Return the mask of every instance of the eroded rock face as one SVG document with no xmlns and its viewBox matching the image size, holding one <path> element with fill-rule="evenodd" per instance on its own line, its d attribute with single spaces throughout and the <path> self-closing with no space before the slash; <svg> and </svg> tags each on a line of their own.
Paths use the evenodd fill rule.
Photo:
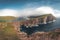
<svg viewBox="0 0 60 40">
<path fill-rule="evenodd" d="M 41 24 L 45 24 L 55 22 L 53 21 L 57 19 L 51 14 L 45 14 L 47 15 L 35 16 L 28 17 L 29 19 L 30 20 L 20 21 L 21 25 L 25 25 L 26 27 L 31 26 L 29 27 L 36 26 Z"/>
<path fill-rule="evenodd" d="M 30 35 L 29 35 L 26 33 L 21 31 L 17 31 L 17 35 L 19 39 L 20 40 L 58 40 L 56 39 L 60 40 L 60 28 L 56 29 L 55 29 L 49 32 L 37 32 L 33 33 Z M 18 25 L 15 27 L 18 27 L 20 25 L 18 24 L 19 25 L 16 24 L 13 26 Z"/>
<path fill-rule="evenodd" d="M 36 26 L 37 24 L 45 24 L 46 22 L 48 20 L 48 21 L 51 21 L 52 19 L 56 19 L 51 15 L 49 17 L 48 16 L 42 16 L 42 17 L 41 16 L 37 16 L 38 17 L 30 18 L 30 20 L 24 20 L 24 21 L 15 21 L 15 22 L 10 22 L 8 23 L 7 22 L 5 23 L 5 22 L 0 23 L 0 26 L 2 26 L 0 27 L 0 40 L 54 40 L 57 39 L 60 40 L 60 29 L 56 29 L 56 30 L 54 30 L 54 32 L 35 32 L 33 33 L 34 30 L 31 30 L 34 25 Z M 20 29 L 21 25 L 29 26 L 27 27 L 28 30 L 25 32 L 20 31 L 21 30 L 21 28 Z M 32 32 L 32 34 L 29 35 L 26 33 L 28 31 L 28 33 Z M 28 27 L 30 27 L 30 29 Z M 59 35 L 57 36 L 57 34 Z M 4 32 L 6 32 L 4 33 Z M 54 35 L 56 35 L 54 36 Z M 48 19 L 49 18 L 49 19 Z M 6 28 L 5 28 L 6 27 Z M 9 31 L 8 31 L 9 30 Z"/>
<path fill-rule="evenodd" d="M 14 23 L 20 26 L 20 25 L 25 25 L 27 27 L 29 26 L 29 27 L 32 27 L 32 26 L 38 26 L 38 24 L 46 24 L 53 21 L 53 20 L 57 19 L 52 14 L 38 15 L 38 16 L 29 16 L 30 17 L 24 18 L 23 16 L 22 18 L 18 18 L 18 19 L 14 17 L 11 17 L 11 19 L 13 19 L 13 20 L 9 21 L 10 19 L 8 21 L 5 22 L 13 22 L 13 25 Z M 17 21 L 15 19 L 17 19 Z M 19 23 L 18 23 L 19 20 Z M 27 18 L 29 18 L 27 19 Z M 10 18 L 10 17 L 9 17 Z M 5 19 L 5 18 L 4 18 Z M 1 21 L 1 20 L 0 21 Z"/>
<path fill-rule="evenodd" d="M 50 34 L 50 32 L 35 32 L 29 35 L 26 32 L 29 31 L 28 33 L 29 33 L 35 30 L 31 30 L 33 26 L 39 24 L 40 25 L 40 24 L 46 24 L 47 22 L 55 20 L 55 17 L 53 15 L 48 15 L 48 16 L 44 15 L 42 18 L 41 16 L 37 16 L 38 17 L 30 18 L 30 20 L 24 20 L 25 21 L 13 22 L 13 24 L 12 25 L 14 25 L 15 29 L 17 31 L 17 36 L 18 36 L 19 40 L 55 40 L 55 38 L 53 39 L 53 38 L 51 38 L 52 33 Z M 21 31 L 21 25 L 22 27 L 25 26 L 24 28 L 26 28 L 23 32 Z M 57 39 L 59 40 L 60 36 L 58 36 L 58 38 Z M 30 27 L 31 28 L 30 31 L 29 31 L 29 29 L 28 29 Z M 26 29 L 28 29 L 28 30 L 26 31 Z M 26 31 L 25 33 L 24 31 Z M 22 25 L 24 25 L 22 26 Z M 27 27 L 27 28 L 26 28 Z M 60 35 L 60 34 L 59 35 Z"/>
</svg>

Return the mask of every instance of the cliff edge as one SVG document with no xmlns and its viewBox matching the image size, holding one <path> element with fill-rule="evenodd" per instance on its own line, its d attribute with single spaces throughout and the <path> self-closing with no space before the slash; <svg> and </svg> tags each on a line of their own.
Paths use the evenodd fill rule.
<svg viewBox="0 0 60 40">
<path fill-rule="evenodd" d="M 22 21 L 20 21 L 21 25 L 23 25 L 28 27 L 28 26 L 32 27 L 33 26 L 37 26 L 43 24 L 51 23 L 55 22 L 56 18 L 56 17 L 51 14 L 46 14 L 44 15 L 32 16 L 27 17 L 26 20 Z"/>
</svg>

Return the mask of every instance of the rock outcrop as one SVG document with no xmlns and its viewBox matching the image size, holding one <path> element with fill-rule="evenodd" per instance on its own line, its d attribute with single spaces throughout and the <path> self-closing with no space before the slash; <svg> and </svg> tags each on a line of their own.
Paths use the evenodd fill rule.
<svg viewBox="0 0 60 40">
<path fill-rule="evenodd" d="M 54 22 L 56 19 L 52 14 L 44 14 L 46 15 L 34 16 L 29 16 L 28 19 L 24 20 L 25 21 L 20 21 L 21 25 L 25 25 L 26 27 L 30 26 L 28 27 L 37 26 L 41 24 L 45 24 Z"/>
<path fill-rule="evenodd" d="M 56 19 L 53 15 L 49 14 L 48 15 L 36 16 L 32 17 L 28 17 L 29 20 L 25 20 L 21 21 L 23 20 L 19 21 L 9 22 L 10 23 L 6 22 L 0 22 L 0 27 L 1 25 L 0 30 L 0 40 L 60 40 L 60 28 L 52 30 L 53 31 L 47 32 L 35 32 L 30 35 L 27 34 L 27 33 L 20 31 L 20 29 L 21 25 L 30 26 L 34 26 L 35 25 L 36 27 L 37 24 L 41 25 L 39 24 L 44 24 L 52 22 Z M 3 32 L 5 31 L 5 33 Z M 6 28 L 5 29 L 5 27 L 6 27 Z M 8 28 L 8 29 L 7 30 L 7 28 Z M 3 30 L 4 28 L 4 31 Z"/>
<path fill-rule="evenodd" d="M 13 24 L 15 28 L 17 31 L 18 38 L 21 40 L 54 40 L 56 39 L 54 38 L 55 39 L 51 38 L 51 35 L 56 32 L 51 33 L 53 32 L 37 32 L 33 33 L 30 35 L 27 34 L 27 33 L 20 31 L 20 30 L 19 26 L 20 27 L 23 25 L 27 27 L 28 26 L 29 27 L 30 25 L 30 27 L 42 24 L 52 23 L 55 19 L 56 21 L 56 18 L 51 14 L 46 15 L 38 16 L 28 17 L 29 20 L 24 19 L 26 20 L 17 21 L 19 22 L 15 21 L 17 22 L 13 22 Z M 58 39 L 59 40 L 60 36 L 57 37 L 59 38 L 55 38 Z M 60 34 L 59 33 L 59 35 L 60 35 Z"/>
<path fill-rule="evenodd" d="M 56 18 L 51 14 L 46 14 L 46 15 L 34 16 L 32 16 L 28 17 L 28 20 L 24 19 L 26 20 L 22 20 L 22 18 L 20 21 L 16 21 L 12 22 L 13 24 L 11 25 L 14 25 L 15 31 L 16 29 L 18 33 L 19 31 L 20 33 L 21 29 L 24 30 L 24 32 L 28 33 L 27 32 L 28 31 L 35 32 L 34 31 L 33 29 L 32 31 L 32 27 L 34 27 L 38 26 L 42 24 L 52 23 Z M 30 27 L 31 27 L 31 28 L 30 29 Z M 31 32 L 28 32 L 29 33 Z"/>
</svg>

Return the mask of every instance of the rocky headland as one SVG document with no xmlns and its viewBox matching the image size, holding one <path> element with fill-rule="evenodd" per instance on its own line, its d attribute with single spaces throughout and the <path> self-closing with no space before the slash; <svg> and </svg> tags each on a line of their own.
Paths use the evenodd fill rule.
<svg viewBox="0 0 60 40">
<path fill-rule="evenodd" d="M 28 30 L 28 27 L 33 28 L 31 27 L 42 25 L 43 23 L 43 25 L 48 23 L 52 23 L 55 22 L 56 18 L 51 14 L 45 14 L 47 15 L 34 16 L 30 16 L 25 19 L 26 18 L 20 18 L 22 19 L 16 18 L 14 16 L 14 20 L 12 17 L 13 20 L 10 21 L 8 19 L 10 18 L 7 19 L 8 21 L 2 22 L 5 20 L 1 21 L 0 19 L 1 23 L 0 21 L 0 40 L 60 40 L 60 28 L 52 30 L 52 31 L 47 32 L 41 31 L 43 32 L 37 31 L 39 32 L 35 32 L 29 35 L 25 32 L 20 31 L 21 29 L 21 27 L 25 26 Z M 31 32 L 31 31 L 32 30 L 28 31 Z M 4 19 L 4 18 L 3 17 L 3 19 Z M 17 20 L 16 21 L 16 19 L 17 19 Z"/>
<path fill-rule="evenodd" d="M 52 23 L 56 21 L 56 17 L 55 17 L 51 14 L 47 14 L 43 15 L 33 16 L 29 16 L 25 18 L 25 21 L 23 17 L 22 21 L 19 17 L 19 20 L 21 20 L 20 23 L 20 25 L 23 25 L 27 27 L 40 26 L 38 25 L 45 24 Z"/>
</svg>

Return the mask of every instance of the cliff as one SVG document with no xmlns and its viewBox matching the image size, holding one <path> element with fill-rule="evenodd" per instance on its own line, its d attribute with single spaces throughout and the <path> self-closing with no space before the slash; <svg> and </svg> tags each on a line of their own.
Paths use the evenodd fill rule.
<svg viewBox="0 0 60 40">
<path fill-rule="evenodd" d="M 30 35 L 27 35 L 27 33 L 20 31 L 16 30 L 17 36 L 19 40 L 60 40 L 60 28 L 56 29 L 55 29 L 51 31 L 47 32 L 35 32 Z M 16 27 L 17 25 L 17 28 L 19 24 L 17 23 L 14 24 L 13 22 L 14 25 L 12 26 Z M 7 38 L 7 39 L 11 40 L 8 38 Z M 11 39 L 13 40 L 13 38 Z M 12 24 L 12 23 L 11 22 L 11 24 Z M 12 32 L 12 31 L 11 30 L 11 32 Z M 10 35 L 10 34 L 9 33 L 9 35 Z M 16 35 L 16 34 L 15 33 L 15 35 Z"/>
<path fill-rule="evenodd" d="M 10 22 L 0 22 L 0 40 L 60 40 L 60 29 L 55 29 L 49 32 L 37 32 L 30 34 L 32 35 L 27 35 L 27 33 L 20 31 L 20 30 L 21 25 L 25 24 L 23 25 L 29 25 L 27 26 L 31 25 L 30 26 L 34 24 L 38 24 L 40 25 L 42 23 L 45 24 L 46 23 L 50 23 L 48 22 L 52 21 L 56 19 L 53 15 L 49 14 L 50 15 L 44 15 L 31 17 L 28 17 L 29 20 L 23 20 L 19 21 L 20 19 L 18 21 Z M 39 23 L 40 23 L 40 24 L 39 24 Z"/>
<path fill-rule="evenodd" d="M 32 27 L 33 26 L 37 26 L 41 24 L 45 24 L 54 22 L 56 19 L 52 14 L 46 14 L 44 15 L 32 16 L 27 17 L 24 21 L 20 21 L 21 25 L 24 25 L 28 27 L 28 26 Z"/>
<path fill-rule="evenodd" d="M 24 33 L 25 31 L 28 35 L 30 32 L 27 31 L 31 31 L 31 33 L 34 32 L 34 30 L 32 31 L 33 28 L 31 27 L 35 27 L 38 26 L 42 24 L 45 25 L 43 24 L 51 23 L 55 20 L 57 19 L 51 14 L 46 14 L 46 15 L 34 16 L 30 16 L 27 18 L 20 18 L 22 19 L 18 18 L 18 22 L 17 20 L 13 20 L 15 21 L 11 23 L 14 23 L 11 25 L 14 25 L 15 30 L 17 30 L 19 32 L 23 30 Z M 29 33 L 27 33 L 27 32 L 28 32 Z"/>
<path fill-rule="evenodd" d="M 53 31 L 47 32 L 37 32 L 30 34 L 32 35 L 27 35 L 27 33 L 23 32 L 20 31 L 20 33 L 18 30 L 14 29 L 17 25 L 18 26 L 17 22 L 14 26 L 13 23 L 9 23 L 3 22 L 1 23 L 0 21 L 0 40 L 60 40 L 60 28 L 52 30 Z"/>
</svg>

